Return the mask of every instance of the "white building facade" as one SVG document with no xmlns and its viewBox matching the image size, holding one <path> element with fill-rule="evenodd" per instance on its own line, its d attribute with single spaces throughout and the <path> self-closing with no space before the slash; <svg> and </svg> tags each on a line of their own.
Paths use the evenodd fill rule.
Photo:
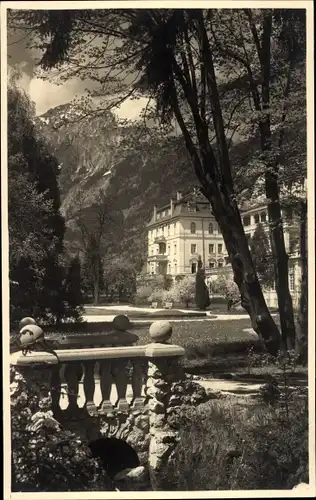
<svg viewBox="0 0 316 500">
<path fill-rule="evenodd" d="M 175 199 L 171 199 L 169 204 L 159 208 L 155 206 L 152 218 L 147 227 L 148 231 L 148 245 L 147 274 L 168 274 L 174 278 L 180 275 L 196 274 L 199 255 L 204 263 L 207 281 L 217 278 L 219 272 L 232 273 L 223 237 L 216 221 L 211 211 L 211 207 L 207 199 L 197 189 L 185 196 L 178 192 Z M 290 231 L 285 225 L 285 245 L 290 259 L 289 266 L 289 284 L 294 303 L 297 304 L 299 298 L 300 282 L 300 266 L 298 249 L 294 248 L 290 236 Z M 268 229 L 268 218 L 267 207 L 261 202 L 241 213 L 243 223 L 246 235 L 250 238 L 254 233 L 259 223 Z M 277 308 L 277 299 L 275 289 L 264 290 L 268 306 Z"/>
</svg>

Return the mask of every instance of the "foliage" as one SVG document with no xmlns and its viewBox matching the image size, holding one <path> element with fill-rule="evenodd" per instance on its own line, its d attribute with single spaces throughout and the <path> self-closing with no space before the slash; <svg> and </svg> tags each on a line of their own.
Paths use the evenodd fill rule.
<svg viewBox="0 0 316 500">
<path fill-rule="evenodd" d="M 83 257 L 86 276 L 86 287 L 91 287 L 95 304 L 99 303 L 99 297 L 103 280 L 103 266 L 102 262 L 106 251 L 106 236 L 108 236 L 111 230 L 111 226 L 115 221 L 115 216 L 111 208 L 111 201 L 101 189 L 95 197 L 90 205 L 87 200 L 87 194 L 79 190 L 77 193 L 78 199 L 76 206 L 68 209 L 66 216 L 68 228 L 75 233 L 76 237 L 73 241 L 72 250 L 81 253 Z"/>
<path fill-rule="evenodd" d="M 107 293 L 110 299 L 116 298 L 120 301 L 132 301 L 136 292 L 136 275 L 135 271 L 131 265 L 127 265 L 122 261 L 117 261 L 110 263 L 105 263 L 104 282 L 104 286 Z"/>
<path fill-rule="evenodd" d="M 73 433 L 65 429 L 54 419 L 51 410 L 51 398 L 49 397 L 39 400 L 37 391 L 33 392 L 24 378 L 11 367 L 11 428 L 12 450 L 12 490 L 25 492 L 38 491 L 56 491 L 113 490 L 111 483 L 98 462 L 92 458 L 88 448 L 84 442 Z"/>
<path fill-rule="evenodd" d="M 195 278 L 191 276 L 186 276 L 179 280 L 175 280 L 175 281 L 169 291 L 170 301 L 181 304 L 182 302 L 187 308 L 189 305 L 189 303 L 194 301 L 195 295 Z"/>
<path fill-rule="evenodd" d="M 234 306 L 240 302 L 240 293 L 236 284 L 231 277 L 223 275 L 219 275 L 216 279 L 210 282 L 210 287 L 211 293 L 215 294 L 219 294 L 224 296 L 227 304 L 227 309 L 228 311 Z"/>
<path fill-rule="evenodd" d="M 62 259 L 64 228 L 64 221 L 60 213 L 60 203 L 57 179 L 59 170 L 57 160 L 48 151 L 47 145 L 37 132 L 34 123 L 34 111 L 26 95 L 10 82 L 8 90 L 8 179 L 9 191 L 8 195 L 9 227 L 9 263 L 11 290 L 11 317 L 13 321 L 19 319 L 24 315 L 33 315 L 38 318 L 57 321 L 69 314 L 65 309 L 63 293 L 63 285 L 64 271 Z"/>
<path fill-rule="evenodd" d="M 85 109 L 94 109 L 94 97 L 99 101 L 102 112 L 121 103 L 124 98 L 144 96 L 155 103 L 156 114 L 165 130 L 172 130 L 175 119 L 180 129 L 195 172 L 221 229 L 245 309 L 250 313 L 254 329 L 261 334 L 270 350 L 276 353 L 280 340 L 279 332 L 268 311 L 260 285 L 257 280 L 241 220 L 234 187 L 234 171 L 229 149 L 236 132 L 245 139 L 257 138 L 260 152 L 252 163 L 257 163 L 265 180 L 265 189 L 271 226 L 271 240 L 276 272 L 276 282 L 283 338 L 293 343 L 295 332 L 293 311 L 288 283 L 288 266 L 285 249 L 280 204 L 279 178 L 289 132 L 302 108 L 296 104 L 305 100 L 304 88 L 305 74 L 304 60 L 306 54 L 305 11 L 280 9 L 161 9 L 118 11 L 110 9 L 97 11 L 69 11 L 66 16 L 67 22 L 57 22 L 64 19 L 64 12 L 56 11 L 29 12 L 27 16 L 21 12 L 11 13 L 11 22 L 17 27 L 27 25 L 34 33 L 37 47 L 42 53 L 41 66 L 45 71 L 57 68 L 57 78 L 64 82 L 75 74 L 94 83 L 92 90 L 84 101 Z M 100 71 L 99 60 L 105 61 L 106 73 Z M 246 276 L 255 278 L 250 287 Z M 82 65 L 82 58 L 86 59 L 92 64 Z M 107 51 L 108 45 L 115 46 L 116 50 Z M 136 74 L 133 82 L 127 77 Z M 66 61 L 72 61 L 67 65 L 61 65 Z"/>
<path fill-rule="evenodd" d="M 163 302 L 164 300 L 165 292 L 166 291 L 161 288 L 160 288 L 153 290 L 147 300 L 149 302 Z M 167 293 L 169 294 L 168 290 Z"/>
<path fill-rule="evenodd" d="M 279 408 L 273 408 L 267 405 L 254 405 L 240 406 L 233 400 L 212 401 L 212 405 L 203 405 L 183 415 L 180 430 L 180 440 L 176 450 L 174 461 L 165 473 L 166 480 L 164 490 L 223 490 L 292 489 L 298 482 L 308 482 L 308 415 L 306 398 L 294 397 L 291 403 L 290 412 L 291 424 L 286 426 Z"/>
<path fill-rule="evenodd" d="M 140 304 L 147 303 L 148 303 L 149 299 L 151 296 L 153 292 L 153 290 L 151 286 L 146 285 L 137 288 L 135 299 L 135 302 Z"/>
<path fill-rule="evenodd" d="M 263 286 L 267 287 L 271 287 L 275 281 L 275 276 L 274 271 L 273 260 L 272 256 L 268 237 L 262 224 L 258 224 L 253 235 L 250 240 L 250 248 L 254 264 L 260 281 Z"/>
</svg>

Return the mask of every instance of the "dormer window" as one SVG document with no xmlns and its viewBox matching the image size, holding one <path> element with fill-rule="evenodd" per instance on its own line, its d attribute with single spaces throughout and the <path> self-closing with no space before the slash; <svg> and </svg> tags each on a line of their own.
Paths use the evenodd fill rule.
<svg viewBox="0 0 316 500">
<path fill-rule="evenodd" d="M 195 234 L 196 232 L 196 225 L 193 221 L 191 224 L 190 231 L 191 229 L 191 234 Z"/>
</svg>

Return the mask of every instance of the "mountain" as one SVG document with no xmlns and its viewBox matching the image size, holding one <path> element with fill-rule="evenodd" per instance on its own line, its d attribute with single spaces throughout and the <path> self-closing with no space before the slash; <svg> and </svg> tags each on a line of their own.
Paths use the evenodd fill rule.
<svg viewBox="0 0 316 500">
<path fill-rule="evenodd" d="M 87 208 L 92 205 L 100 190 L 104 191 L 115 215 L 116 224 L 109 224 L 104 251 L 105 260 L 110 262 L 119 259 L 140 269 L 146 258 L 147 242 L 146 224 L 150 221 L 154 204 L 159 206 L 167 204 L 177 191 L 187 192 L 198 184 L 195 173 L 182 138 L 170 135 L 164 135 L 161 131 L 144 127 L 142 123 L 134 123 L 122 126 L 111 112 L 87 118 L 78 110 L 67 104 L 52 109 L 38 118 L 38 127 L 49 143 L 52 151 L 60 162 L 60 175 L 59 180 L 62 203 L 62 210 L 67 220 L 70 212 L 75 212 L 83 198 Z M 259 138 L 255 137 L 246 141 L 232 144 L 230 154 L 236 192 L 241 203 L 252 198 L 257 181 L 262 177 L 263 164 L 260 158 L 260 145 Z M 306 140 L 304 123 L 299 127 L 291 127 L 287 130 L 285 154 L 281 161 L 287 179 L 292 171 L 295 178 L 298 169 L 303 168 L 306 156 Z M 68 223 L 66 234 L 66 246 L 73 254 L 78 246 L 75 233 L 71 230 Z"/>
<path fill-rule="evenodd" d="M 144 134 L 144 129 L 138 125 L 120 126 L 112 113 L 86 119 L 69 105 L 63 105 L 52 109 L 38 118 L 38 127 L 49 143 L 51 150 L 58 159 L 60 166 L 59 180 L 62 203 L 62 211 L 67 220 L 67 214 L 77 209 L 78 197 L 84 196 L 86 205 L 92 204 L 100 189 L 104 190 L 111 203 L 113 211 L 119 214 L 120 223 L 109 230 L 106 248 L 106 259 L 112 260 L 118 257 L 140 267 L 146 256 L 147 241 L 146 236 L 146 223 L 150 220 L 154 204 L 160 205 L 167 203 L 177 190 L 187 191 L 197 184 L 196 178 L 181 137 L 164 136 L 151 130 Z M 70 227 L 66 233 L 66 245 L 71 248 L 75 236 Z"/>
</svg>

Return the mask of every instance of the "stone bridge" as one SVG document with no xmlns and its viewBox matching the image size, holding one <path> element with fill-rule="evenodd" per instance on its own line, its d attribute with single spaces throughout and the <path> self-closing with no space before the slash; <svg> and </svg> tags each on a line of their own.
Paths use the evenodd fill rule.
<svg viewBox="0 0 316 500">
<path fill-rule="evenodd" d="M 73 432 L 99 456 L 110 453 L 113 471 L 120 474 L 121 479 L 133 473 L 150 476 L 151 484 L 156 484 L 155 489 L 159 489 L 159 473 L 173 457 L 178 438 L 181 414 L 187 405 L 195 406 L 207 399 L 205 390 L 186 376 L 179 361 L 185 352 L 183 348 L 171 343 L 172 327 L 168 321 L 155 321 L 149 328 L 150 343 L 146 345 L 136 345 L 138 336 L 130 332 L 132 325 L 126 316 L 114 318 L 110 333 L 102 337 L 102 342 L 87 336 L 85 342 L 82 335 L 62 337 L 58 348 L 51 351 L 43 348 L 46 341 L 43 330 L 29 318 L 21 321 L 20 339 L 22 347 L 29 344 L 28 339 L 40 337 L 41 343 L 31 344 L 29 350 L 11 353 L 11 401 L 22 387 L 27 387 L 28 393 L 36 395 L 37 411 L 43 415 L 43 409 L 53 415 L 53 419 L 64 428 Z M 101 343 L 102 347 L 87 346 L 92 340 L 95 344 Z"/>
</svg>

